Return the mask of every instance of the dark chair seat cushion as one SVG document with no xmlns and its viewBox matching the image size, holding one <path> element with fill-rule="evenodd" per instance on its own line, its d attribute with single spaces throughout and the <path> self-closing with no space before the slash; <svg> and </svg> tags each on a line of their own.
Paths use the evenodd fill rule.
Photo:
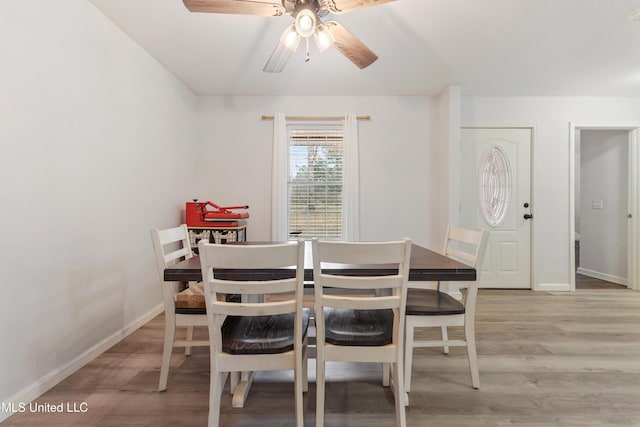
<svg viewBox="0 0 640 427">
<path fill-rule="evenodd" d="M 444 315 L 463 314 L 465 311 L 464 305 L 459 301 L 447 294 L 436 290 L 426 289 L 409 289 L 407 294 L 406 315 Z"/>
<path fill-rule="evenodd" d="M 358 310 L 334 308 L 324 307 L 325 327 L 325 341 L 334 345 L 353 346 L 382 346 L 392 343 L 393 325 L 393 313 L 391 309 L 379 310 Z"/>
<path fill-rule="evenodd" d="M 294 340 L 294 313 L 280 315 L 268 316 L 227 316 L 222 328 L 222 343 L 223 351 L 230 354 L 273 354 L 282 353 L 293 350 Z M 306 336 L 309 322 L 310 312 L 309 308 L 303 308 L 302 337 Z"/>
</svg>

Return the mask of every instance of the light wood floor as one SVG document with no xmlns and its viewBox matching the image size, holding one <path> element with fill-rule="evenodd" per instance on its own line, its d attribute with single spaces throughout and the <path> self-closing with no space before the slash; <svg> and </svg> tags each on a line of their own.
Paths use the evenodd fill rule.
<svg viewBox="0 0 640 427">
<path fill-rule="evenodd" d="M 413 426 L 640 426 L 640 291 L 606 290 L 579 290 L 575 293 L 481 290 L 478 299 L 477 334 L 481 390 L 471 389 L 464 348 L 454 348 L 447 357 L 433 349 L 416 349 L 410 407 L 406 410 L 408 425 Z M 38 403 L 86 405 L 87 413 L 25 413 L 13 415 L 1 426 L 206 426 L 208 407 L 208 348 L 195 350 L 193 356 L 174 355 L 168 390 L 162 393 L 157 392 L 164 319 L 159 316 L 38 399 Z M 339 365 L 328 370 L 326 413 L 326 426 L 393 426 L 392 393 L 380 386 L 378 366 Z M 258 376 L 244 409 L 232 409 L 228 392 L 223 395 L 221 425 L 226 426 L 293 426 L 293 392 L 290 374 L 278 373 Z M 314 425 L 315 388 L 312 382 L 306 397 L 306 426 Z M 311 362 L 310 379 L 314 378 Z"/>
<path fill-rule="evenodd" d="M 588 276 L 582 274 L 576 273 L 576 289 L 626 289 L 626 286 L 606 281 Z"/>
</svg>

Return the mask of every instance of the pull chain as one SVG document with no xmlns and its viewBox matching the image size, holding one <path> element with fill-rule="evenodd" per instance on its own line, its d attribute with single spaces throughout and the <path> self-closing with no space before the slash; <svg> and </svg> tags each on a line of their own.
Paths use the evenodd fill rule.
<svg viewBox="0 0 640 427">
<path fill-rule="evenodd" d="M 309 44 L 309 39 L 307 36 L 306 41 L 306 57 L 305 62 L 309 62 L 310 61 Z"/>
</svg>

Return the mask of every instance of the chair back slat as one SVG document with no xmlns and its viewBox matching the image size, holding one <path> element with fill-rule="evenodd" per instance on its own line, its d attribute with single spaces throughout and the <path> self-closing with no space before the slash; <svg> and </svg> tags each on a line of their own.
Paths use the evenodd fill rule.
<svg viewBox="0 0 640 427">
<path fill-rule="evenodd" d="M 403 260 L 404 252 L 404 247 L 396 241 L 372 242 L 353 242 L 331 241 L 320 241 L 317 247 L 318 253 L 323 263 L 354 264 L 359 264 L 363 265 L 372 264 L 382 264 L 397 263 Z M 314 252 L 314 260 L 316 257 L 316 252 Z"/>
<path fill-rule="evenodd" d="M 181 261 L 192 257 L 192 253 L 191 248 L 187 247 L 188 248 L 181 248 L 177 250 L 170 252 L 165 253 L 164 259 L 166 264 L 169 265 L 175 261 Z"/>
<path fill-rule="evenodd" d="M 160 230 L 159 231 L 159 236 L 161 243 L 165 244 L 182 240 L 188 239 L 188 230 L 186 224 L 179 225 L 181 226 Z"/>
<path fill-rule="evenodd" d="M 217 315 L 229 315 L 236 316 L 240 315 L 245 316 L 261 316 L 285 314 L 296 312 L 296 304 L 295 300 L 289 300 L 287 301 L 281 301 L 262 303 L 244 303 L 217 301 L 215 303 L 215 310 Z"/>
<path fill-rule="evenodd" d="M 211 282 L 211 286 L 212 292 L 223 294 L 261 295 L 265 293 L 265 281 L 248 281 L 220 280 L 214 278 Z M 268 286 L 269 293 L 275 294 L 280 293 L 295 292 L 298 283 L 296 278 L 290 278 L 292 279 L 270 280 Z"/>
<path fill-rule="evenodd" d="M 208 255 L 211 260 L 215 260 L 213 264 L 216 269 L 257 269 L 270 268 L 268 269 L 295 267 L 297 265 L 298 249 L 298 244 L 283 243 L 281 244 L 256 244 L 234 245 L 207 245 L 207 251 Z M 245 255 L 249 246 L 251 255 L 249 258 Z"/>
<path fill-rule="evenodd" d="M 362 310 L 371 310 L 394 309 L 399 308 L 401 304 L 401 300 L 400 296 L 359 297 L 348 297 L 333 295 L 323 295 L 321 302 L 321 306 L 347 309 Z"/>
<path fill-rule="evenodd" d="M 398 275 L 386 276 L 346 276 L 326 274 L 321 273 L 320 281 L 324 287 L 347 289 L 355 289 L 359 290 L 374 289 L 389 289 L 398 288 L 403 285 L 404 278 Z"/>
<path fill-rule="evenodd" d="M 469 253 L 455 248 L 451 246 L 449 246 L 446 251 L 445 255 L 470 265 L 472 267 L 476 260 L 476 253 Z"/>
</svg>

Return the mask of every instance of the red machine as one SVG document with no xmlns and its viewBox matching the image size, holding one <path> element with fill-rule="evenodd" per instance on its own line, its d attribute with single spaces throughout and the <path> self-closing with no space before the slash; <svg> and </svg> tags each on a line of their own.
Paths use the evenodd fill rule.
<svg viewBox="0 0 640 427">
<path fill-rule="evenodd" d="M 231 211 L 237 209 L 248 209 L 248 205 L 240 206 L 233 206 L 221 207 L 210 201 L 204 202 L 199 202 L 195 199 L 194 202 L 186 202 L 186 222 L 188 227 L 232 227 L 238 225 L 238 220 L 250 217 L 248 212 L 244 212 L 239 213 Z"/>
</svg>

